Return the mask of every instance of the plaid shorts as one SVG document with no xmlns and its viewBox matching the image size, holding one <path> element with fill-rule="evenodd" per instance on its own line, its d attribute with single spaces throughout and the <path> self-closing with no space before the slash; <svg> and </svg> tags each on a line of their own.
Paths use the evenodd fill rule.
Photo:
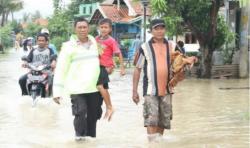
<svg viewBox="0 0 250 148">
<path fill-rule="evenodd" d="M 166 129 L 170 129 L 171 127 L 170 121 L 172 120 L 172 96 L 173 95 L 169 94 L 168 95 L 160 97 L 158 96 L 150 96 L 148 95 L 144 96 L 145 101 L 144 102 L 143 107 L 144 125 L 145 127 L 150 126 L 157 126 Z"/>
</svg>

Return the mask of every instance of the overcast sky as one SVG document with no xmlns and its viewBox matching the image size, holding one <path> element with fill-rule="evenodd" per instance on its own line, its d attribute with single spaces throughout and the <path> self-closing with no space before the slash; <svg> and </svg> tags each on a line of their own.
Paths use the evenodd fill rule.
<svg viewBox="0 0 250 148">
<path fill-rule="evenodd" d="M 24 9 L 20 10 L 22 11 L 17 12 L 14 14 L 15 18 L 20 19 L 22 18 L 24 12 L 25 13 L 32 13 L 34 14 L 36 10 L 40 11 L 40 12 L 43 17 L 47 17 L 53 14 L 53 0 L 23 0 L 24 2 Z M 66 4 L 70 2 L 70 0 L 63 0 Z"/>
</svg>

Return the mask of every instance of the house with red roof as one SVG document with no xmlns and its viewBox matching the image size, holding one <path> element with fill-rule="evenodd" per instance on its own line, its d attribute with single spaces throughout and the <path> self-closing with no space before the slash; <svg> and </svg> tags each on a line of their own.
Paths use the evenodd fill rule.
<svg viewBox="0 0 250 148">
<path fill-rule="evenodd" d="M 98 21 L 103 18 L 107 18 L 111 19 L 113 23 L 112 26 L 112 36 L 119 41 L 119 40 L 124 39 L 133 39 L 138 34 L 142 34 L 143 13 L 143 6 L 140 1 L 128 0 L 107 0 L 102 3 L 97 5 L 96 9 L 90 18 L 90 24 L 98 24 Z M 147 9 L 146 16 L 151 16 L 151 14 L 150 9 Z"/>
</svg>

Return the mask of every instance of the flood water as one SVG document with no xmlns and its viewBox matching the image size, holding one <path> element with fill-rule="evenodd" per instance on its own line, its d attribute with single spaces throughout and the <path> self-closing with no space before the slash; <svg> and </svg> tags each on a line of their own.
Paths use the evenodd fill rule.
<svg viewBox="0 0 250 148">
<path fill-rule="evenodd" d="M 143 98 L 138 106 L 131 101 L 132 83 L 132 72 L 129 70 L 127 76 L 121 77 L 115 72 L 111 77 L 110 92 L 115 109 L 115 113 L 110 123 L 104 120 L 98 120 L 97 139 L 88 138 L 83 142 L 75 142 L 74 138 L 73 121 L 73 117 L 71 114 L 71 108 L 70 99 L 64 98 L 61 105 L 57 105 L 49 98 L 39 100 L 36 107 L 32 107 L 30 97 L 22 97 L 18 84 L 18 78 L 26 71 L 20 67 L 20 58 L 21 54 L 11 50 L 10 53 L 0 56 L 0 148 L 7 148 L 84 148 L 142 148 L 147 147 L 158 148 L 248 148 L 250 144 L 249 131 L 249 89 L 245 89 L 249 86 L 249 79 L 217 79 L 213 80 L 187 79 L 182 82 L 176 87 L 173 99 L 173 113 L 172 130 L 165 131 L 164 138 L 161 142 L 149 144 L 147 141 L 146 130 L 143 126 L 142 109 Z"/>
</svg>

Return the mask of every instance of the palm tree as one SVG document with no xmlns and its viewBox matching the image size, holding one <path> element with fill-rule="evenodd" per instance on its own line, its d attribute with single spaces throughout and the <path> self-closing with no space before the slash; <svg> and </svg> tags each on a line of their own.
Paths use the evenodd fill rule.
<svg viewBox="0 0 250 148">
<path fill-rule="evenodd" d="M 22 9 L 23 9 L 23 1 L 21 0 L 13 0 L 13 4 L 12 2 L 10 6 L 10 11 L 12 15 L 12 22 L 14 19 L 14 12 L 16 12 Z"/>
<path fill-rule="evenodd" d="M 23 1 L 21 0 L 0 0 L 0 16 L 2 17 L 1 22 L 1 26 L 2 26 L 7 22 L 9 14 L 11 13 L 12 15 L 12 19 L 14 19 L 13 17 L 13 13 L 22 9 L 23 7 Z"/>
</svg>

